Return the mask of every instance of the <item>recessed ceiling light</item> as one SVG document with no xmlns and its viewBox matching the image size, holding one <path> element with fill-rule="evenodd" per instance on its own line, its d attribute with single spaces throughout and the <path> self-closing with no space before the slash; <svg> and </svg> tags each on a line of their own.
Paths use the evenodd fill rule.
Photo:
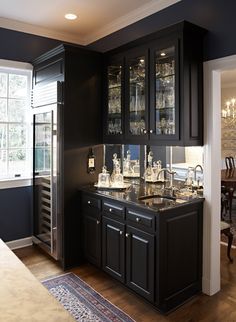
<svg viewBox="0 0 236 322">
<path fill-rule="evenodd" d="M 77 19 L 77 15 L 70 13 L 66 14 L 65 13 L 65 18 L 69 20 L 73 20 Z"/>
</svg>

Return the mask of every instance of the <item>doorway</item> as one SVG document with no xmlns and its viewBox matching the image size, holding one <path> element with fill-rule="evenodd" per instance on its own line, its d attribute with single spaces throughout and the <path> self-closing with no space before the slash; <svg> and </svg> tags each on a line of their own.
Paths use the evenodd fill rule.
<svg viewBox="0 0 236 322">
<path fill-rule="evenodd" d="M 204 293 L 210 295 L 217 293 L 220 289 L 220 204 L 220 189 L 221 151 L 221 73 L 228 70 L 236 69 L 236 55 L 226 57 L 210 61 L 204 63 L 204 174 L 204 188 L 205 202 L 204 209 L 203 232 L 203 277 L 202 284 Z"/>
</svg>

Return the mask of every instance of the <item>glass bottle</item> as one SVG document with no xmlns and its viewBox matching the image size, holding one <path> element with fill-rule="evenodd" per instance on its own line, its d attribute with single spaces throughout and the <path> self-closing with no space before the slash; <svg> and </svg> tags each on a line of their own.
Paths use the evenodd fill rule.
<svg viewBox="0 0 236 322">
<path fill-rule="evenodd" d="M 114 187 L 123 187 L 124 183 L 123 178 L 123 176 L 120 171 L 120 166 L 118 165 L 116 169 L 116 173 L 114 175 L 112 185 Z"/>
<path fill-rule="evenodd" d="M 94 173 L 95 171 L 95 156 L 92 148 L 90 148 L 89 151 L 87 158 L 87 172 L 90 173 Z"/>
<path fill-rule="evenodd" d="M 102 170 L 102 171 L 103 172 L 99 173 L 98 180 L 98 186 L 101 187 L 109 187 L 110 185 L 110 175 L 107 170 L 105 165 L 104 167 L 103 165 Z"/>
</svg>

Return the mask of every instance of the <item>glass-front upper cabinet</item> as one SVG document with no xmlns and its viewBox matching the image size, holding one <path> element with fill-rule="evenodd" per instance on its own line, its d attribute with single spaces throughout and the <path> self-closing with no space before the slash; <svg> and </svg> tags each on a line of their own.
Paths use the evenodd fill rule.
<svg viewBox="0 0 236 322">
<path fill-rule="evenodd" d="M 163 47 L 155 48 L 151 51 L 151 78 L 154 79 L 152 86 L 151 96 L 152 100 L 151 104 L 152 108 L 151 117 L 151 127 L 150 131 L 151 135 L 166 140 L 168 136 L 171 140 L 178 139 L 179 135 L 179 117 L 178 94 L 178 79 L 176 75 L 178 74 L 178 45 L 174 43 Z"/>
<path fill-rule="evenodd" d="M 109 137 L 120 137 L 124 134 L 123 123 L 123 89 L 124 91 L 123 82 L 123 64 L 122 60 L 117 60 L 115 59 L 107 63 L 106 74 L 106 98 L 107 96 L 106 105 L 106 113 L 105 120 L 106 118 L 105 131 L 105 135 Z"/>
<path fill-rule="evenodd" d="M 148 131 L 148 112 L 147 110 L 148 106 L 147 101 L 148 97 L 147 74 L 147 69 L 148 63 L 146 51 L 142 51 L 140 55 L 136 52 L 127 55 L 127 65 L 126 63 L 127 72 L 126 89 L 127 87 L 126 104 L 126 115 L 127 137 L 135 139 L 135 138 L 140 138 L 140 136 L 147 137 Z"/>
</svg>

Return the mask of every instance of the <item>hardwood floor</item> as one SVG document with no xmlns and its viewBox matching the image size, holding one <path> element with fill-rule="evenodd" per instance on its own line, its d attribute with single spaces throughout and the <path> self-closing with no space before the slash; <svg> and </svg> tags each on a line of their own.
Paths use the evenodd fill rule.
<svg viewBox="0 0 236 322">
<path fill-rule="evenodd" d="M 138 296 L 134 294 L 108 275 L 89 264 L 85 264 L 77 268 L 71 270 L 107 299 L 132 317 L 136 322 L 164 322 L 164 321 L 179 322 L 236 322 L 236 249 L 232 249 L 232 255 L 235 263 L 231 264 L 227 259 L 225 246 L 221 246 L 221 270 L 222 280 L 221 278 L 222 290 L 212 297 L 202 294 L 197 296 L 173 312 L 166 316 L 161 315 L 157 310 Z M 16 250 L 15 253 L 39 280 L 64 273 L 57 263 L 34 246 Z"/>
</svg>

